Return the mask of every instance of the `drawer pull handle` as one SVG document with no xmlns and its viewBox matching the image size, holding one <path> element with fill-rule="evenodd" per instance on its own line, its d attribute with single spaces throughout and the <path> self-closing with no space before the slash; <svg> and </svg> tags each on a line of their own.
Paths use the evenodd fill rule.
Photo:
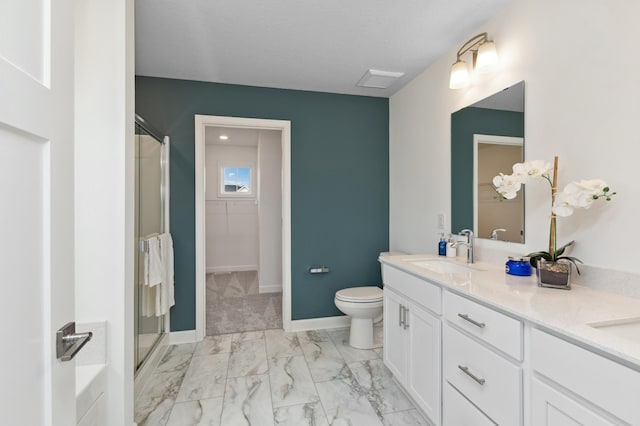
<svg viewBox="0 0 640 426">
<path fill-rule="evenodd" d="M 468 367 L 464 366 L 458 365 L 458 368 L 464 372 L 467 375 L 479 384 L 482 385 L 486 384 L 485 383 L 485 379 L 481 378 L 479 378 L 469 371 Z"/>
<path fill-rule="evenodd" d="M 403 305 L 399 305 L 399 327 L 402 327 L 403 325 L 403 315 L 404 307 Z"/>
<path fill-rule="evenodd" d="M 409 328 L 409 324 L 407 320 L 407 315 L 409 311 L 409 309 L 408 308 L 404 308 L 404 329 L 407 330 L 405 329 Z"/>
<path fill-rule="evenodd" d="M 461 318 L 471 323 L 480 328 L 484 328 L 485 327 L 485 323 L 481 323 L 474 320 L 470 318 L 469 317 L 467 314 L 463 314 L 459 313 L 457 315 Z"/>
</svg>

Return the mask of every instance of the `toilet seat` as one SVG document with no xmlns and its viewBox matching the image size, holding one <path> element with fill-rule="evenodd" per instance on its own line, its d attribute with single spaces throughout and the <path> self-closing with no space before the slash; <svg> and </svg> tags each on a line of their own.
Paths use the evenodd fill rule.
<svg viewBox="0 0 640 426">
<path fill-rule="evenodd" d="M 364 286 L 362 287 L 355 287 L 343 289 L 336 292 L 335 298 L 340 301 L 356 303 L 363 303 L 380 302 L 383 298 L 383 292 L 378 286 Z"/>
</svg>

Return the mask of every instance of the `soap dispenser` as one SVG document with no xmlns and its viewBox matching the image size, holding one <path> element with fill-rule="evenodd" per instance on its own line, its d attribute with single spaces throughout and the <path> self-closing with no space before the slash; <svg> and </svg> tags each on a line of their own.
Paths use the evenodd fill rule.
<svg viewBox="0 0 640 426">
<path fill-rule="evenodd" d="M 445 241 L 444 233 L 441 233 L 440 240 L 438 244 L 438 254 L 441 256 L 446 256 L 447 244 L 446 239 Z"/>
<path fill-rule="evenodd" d="M 457 249 L 458 248 L 454 247 L 454 242 L 452 237 L 450 233 L 449 236 L 446 246 L 446 256 L 449 257 L 456 257 L 457 255 Z"/>
</svg>

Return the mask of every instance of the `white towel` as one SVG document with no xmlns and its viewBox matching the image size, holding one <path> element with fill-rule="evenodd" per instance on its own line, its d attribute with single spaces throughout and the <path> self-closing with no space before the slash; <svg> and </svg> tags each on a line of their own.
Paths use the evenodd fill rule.
<svg viewBox="0 0 640 426">
<path fill-rule="evenodd" d="M 158 310 L 160 294 L 159 287 L 163 279 L 164 271 L 162 263 L 160 245 L 158 236 L 154 236 L 143 239 L 144 248 L 143 255 L 143 276 L 141 284 L 141 305 L 142 315 L 146 317 L 150 317 L 158 315 Z"/>
<path fill-rule="evenodd" d="M 169 311 L 170 307 L 175 304 L 174 295 L 174 262 L 173 243 L 171 235 L 168 233 L 163 233 L 158 238 L 160 242 L 160 250 L 163 269 L 162 282 L 160 286 L 159 302 L 157 306 L 157 316 L 165 314 Z"/>
<path fill-rule="evenodd" d="M 144 285 L 147 286 L 152 287 L 161 283 L 164 277 L 164 270 L 162 262 L 162 256 L 160 248 L 160 239 L 156 236 L 145 239 L 144 266 Z"/>
<path fill-rule="evenodd" d="M 141 297 L 142 299 L 140 303 L 141 307 L 142 315 L 146 317 L 151 317 L 156 316 L 157 312 L 156 308 L 157 302 L 159 298 L 159 286 L 158 285 L 151 287 L 145 285 L 141 285 Z"/>
</svg>

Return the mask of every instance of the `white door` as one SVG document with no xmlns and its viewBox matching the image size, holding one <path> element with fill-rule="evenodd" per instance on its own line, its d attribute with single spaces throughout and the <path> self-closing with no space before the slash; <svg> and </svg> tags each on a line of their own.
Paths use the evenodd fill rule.
<svg viewBox="0 0 640 426">
<path fill-rule="evenodd" d="M 0 287 L 0 320 L 2 331 L 0 411 L 3 425 L 75 425 L 75 379 L 74 362 L 61 362 L 56 359 L 55 331 L 67 322 L 73 321 L 74 306 L 73 215 L 73 2 L 69 0 L 1 0 L 0 5 Z"/>
</svg>

